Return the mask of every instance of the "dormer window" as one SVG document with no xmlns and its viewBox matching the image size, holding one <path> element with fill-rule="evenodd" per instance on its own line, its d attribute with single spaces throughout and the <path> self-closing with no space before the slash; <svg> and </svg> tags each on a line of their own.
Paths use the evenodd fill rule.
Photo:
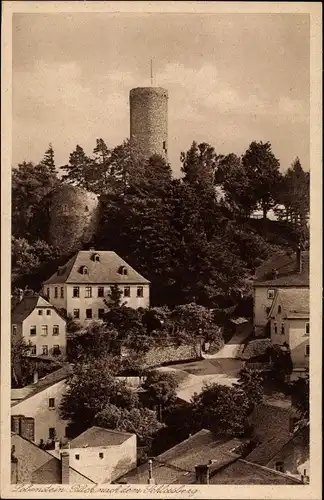
<svg viewBox="0 0 324 500">
<path fill-rule="evenodd" d="M 100 257 L 98 253 L 96 253 L 92 255 L 92 260 L 96 262 L 99 262 L 100 261 Z"/>
<path fill-rule="evenodd" d="M 120 274 L 122 275 L 126 275 L 128 274 L 127 269 L 125 266 L 120 266 L 119 271 Z"/>
<path fill-rule="evenodd" d="M 87 266 L 82 266 L 80 269 L 80 273 L 84 275 L 87 275 L 88 274 L 88 270 Z"/>
<path fill-rule="evenodd" d="M 278 307 L 278 313 L 280 314 L 282 311 L 280 304 Z"/>
</svg>

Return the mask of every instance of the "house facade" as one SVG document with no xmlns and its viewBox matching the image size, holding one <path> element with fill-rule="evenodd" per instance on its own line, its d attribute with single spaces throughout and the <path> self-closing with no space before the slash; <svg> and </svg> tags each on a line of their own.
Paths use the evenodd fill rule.
<svg viewBox="0 0 324 500">
<path fill-rule="evenodd" d="M 310 325 L 309 302 L 309 290 L 301 289 L 277 289 L 275 297 L 269 315 L 271 338 L 272 345 L 285 345 L 289 347 L 294 370 L 302 370 L 309 367 L 310 345 Z"/>
<path fill-rule="evenodd" d="M 66 349 L 66 321 L 59 313 L 52 304 L 40 296 L 24 296 L 12 312 L 11 322 L 12 326 L 12 336 L 13 340 L 22 338 L 31 343 L 31 350 L 29 354 L 39 356 L 48 356 L 65 355 Z"/>
<path fill-rule="evenodd" d="M 295 253 L 290 253 L 280 252 L 264 263 L 256 270 L 253 286 L 254 319 L 253 319 L 255 335 L 259 337 L 270 336 L 269 313 L 278 289 L 297 290 L 309 291 L 309 251 L 298 251 Z"/>
<path fill-rule="evenodd" d="M 44 444 L 58 440 L 62 440 L 67 437 L 68 427 L 69 421 L 62 419 L 59 409 L 63 395 L 66 390 L 65 380 L 72 369 L 71 365 L 67 364 L 58 370 L 49 374 L 33 384 L 24 388 L 26 394 L 24 398 L 17 401 L 15 398 L 15 392 L 21 389 L 12 389 L 11 418 L 15 433 L 21 426 L 22 419 L 28 423 L 28 439 L 38 445 L 42 440 Z"/>
<path fill-rule="evenodd" d="M 58 309 L 62 309 L 76 321 L 84 324 L 92 320 L 100 320 L 109 309 L 105 302 L 110 300 L 109 296 L 113 286 L 117 285 L 121 293 L 121 301 L 129 307 L 136 308 L 142 307 L 147 308 L 150 302 L 150 283 L 130 266 L 114 252 L 108 251 L 96 251 L 92 249 L 88 251 L 81 251 L 76 254 L 63 266 L 59 267 L 51 277 L 43 283 L 42 292 L 49 302 Z"/>
</svg>

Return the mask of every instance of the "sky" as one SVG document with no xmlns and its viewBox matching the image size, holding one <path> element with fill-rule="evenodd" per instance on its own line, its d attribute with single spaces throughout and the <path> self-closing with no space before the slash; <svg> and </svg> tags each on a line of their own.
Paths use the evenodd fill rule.
<svg viewBox="0 0 324 500">
<path fill-rule="evenodd" d="M 131 88 L 150 85 L 150 60 L 153 59 L 154 83 L 167 89 L 169 93 L 169 160 L 175 176 L 180 176 L 180 152 L 188 150 L 193 141 L 210 143 L 219 154 L 243 154 L 252 141 L 269 141 L 283 171 L 287 169 L 298 155 L 304 169 L 309 170 L 309 97 L 310 93 L 309 56 L 309 16 L 301 14 L 172 14 L 160 13 L 140 14 L 92 13 L 13 14 L 13 165 L 23 161 L 39 162 L 51 141 L 54 149 L 58 166 L 66 164 L 77 143 L 91 156 L 97 138 L 103 138 L 109 147 L 119 144 L 129 136 L 129 92 Z"/>
</svg>

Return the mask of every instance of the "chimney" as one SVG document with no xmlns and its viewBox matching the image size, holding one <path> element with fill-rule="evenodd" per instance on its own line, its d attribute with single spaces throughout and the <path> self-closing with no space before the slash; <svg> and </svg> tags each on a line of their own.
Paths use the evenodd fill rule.
<svg viewBox="0 0 324 500">
<path fill-rule="evenodd" d="M 149 467 L 149 471 L 148 484 L 153 484 L 154 486 L 155 482 L 155 481 L 153 477 L 153 463 L 151 459 L 148 462 Z"/>
<path fill-rule="evenodd" d="M 20 432 L 21 437 L 33 442 L 35 438 L 34 433 L 34 429 L 35 427 L 34 422 L 34 418 L 30 417 L 23 417 L 21 420 L 21 434 Z"/>
<path fill-rule="evenodd" d="M 61 453 L 61 483 L 64 484 L 69 484 L 69 452 L 64 451 L 64 452 Z"/>
<path fill-rule="evenodd" d="M 38 380 L 38 374 L 37 370 L 36 370 L 33 375 L 33 383 L 36 384 L 37 384 Z"/>
<path fill-rule="evenodd" d="M 201 465 L 195 466 L 196 478 L 196 483 L 201 484 L 209 484 L 209 465 L 207 464 L 203 464 L 205 465 Z"/>
<path fill-rule="evenodd" d="M 302 270 L 302 263 L 301 252 L 301 248 L 300 244 L 298 244 L 296 252 L 296 263 L 297 271 L 300 273 Z"/>
</svg>

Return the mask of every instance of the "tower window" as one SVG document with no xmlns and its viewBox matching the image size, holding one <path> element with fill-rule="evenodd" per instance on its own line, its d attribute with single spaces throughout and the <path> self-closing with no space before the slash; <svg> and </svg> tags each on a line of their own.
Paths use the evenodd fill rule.
<svg viewBox="0 0 324 500">
<path fill-rule="evenodd" d="M 88 206 L 85 206 L 85 211 L 88 212 L 89 211 Z"/>
<path fill-rule="evenodd" d="M 163 149 L 166 153 L 167 152 L 166 143 L 166 141 L 163 141 Z"/>
<path fill-rule="evenodd" d="M 278 313 L 280 314 L 282 311 L 280 304 L 278 307 Z"/>
</svg>

